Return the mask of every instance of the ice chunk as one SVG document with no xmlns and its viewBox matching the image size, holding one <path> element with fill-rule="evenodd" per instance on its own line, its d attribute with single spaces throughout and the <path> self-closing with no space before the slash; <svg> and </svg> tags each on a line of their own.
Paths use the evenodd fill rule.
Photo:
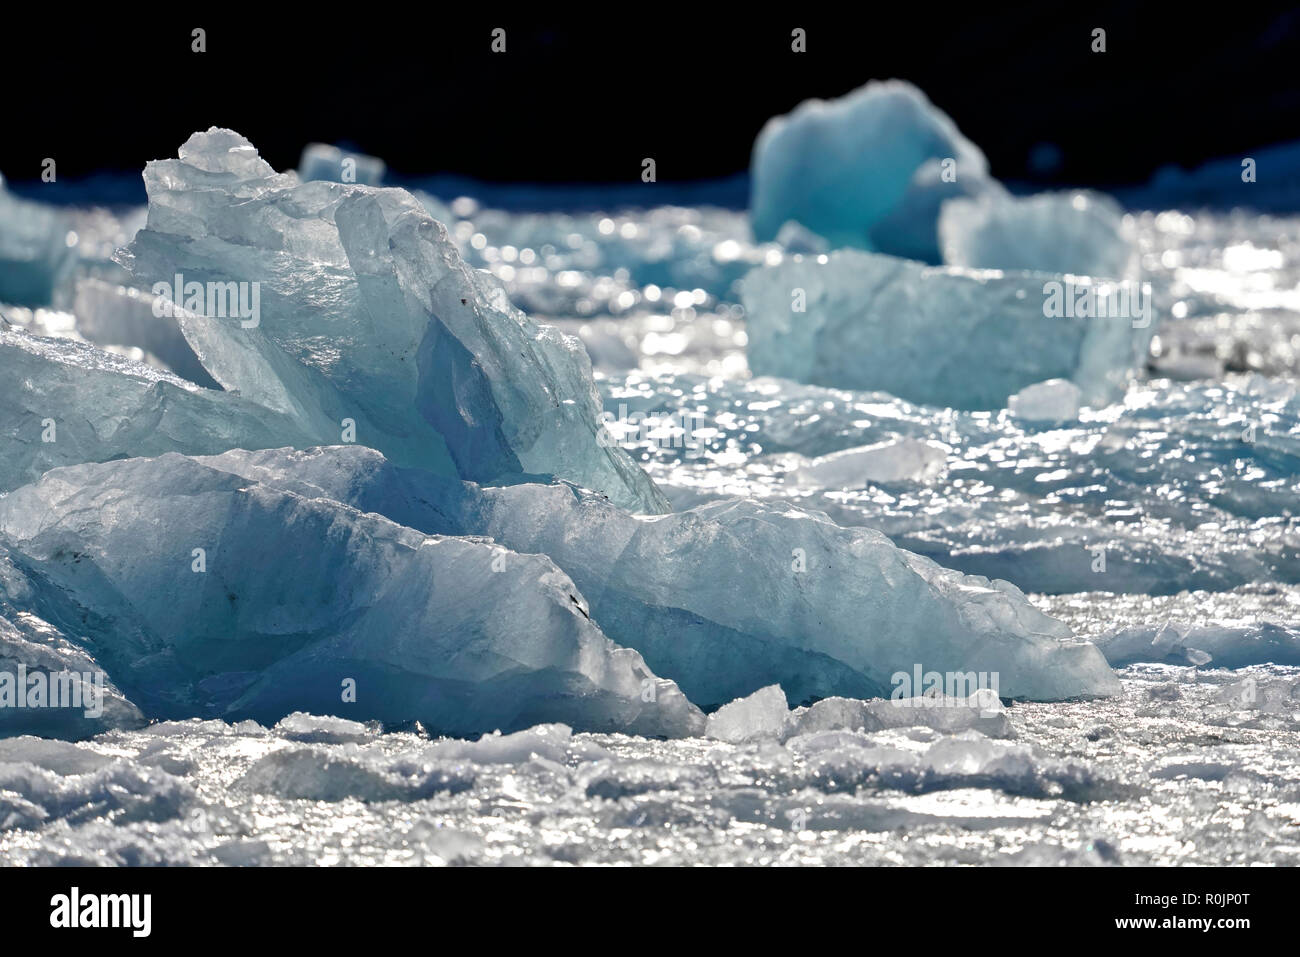
<svg viewBox="0 0 1300 957">
<path fill-rule="evenodd" d="M 71 277 L 77 262 L 77 237 L 71 217 L 57 208 L 19 198 L 8 192 L 0 179 L 0 302 L 32 307 L 59 304 L 59 294 Z"/>
<path fill-rule="evenodd" d="M 824 257 L 796 258 L 751 272 L 743 282 L 750 366 L 754 374 L 780 376 L 815 385 L 885 391 L 908 400 L 965 409 L 1003 408 L 1009 396 L 1032 383 L 1066 377 L 1080 387 L 1085 402 L 1097 403 L 1116 397 L 1145 356 L 1153 331 L 1148 288 L 1128 283 L 1098 283 L 1082 278 L 937 267 L 856 250 L 841 250 Z M 1066 297 L 1106 309 L 1106 316 L 1067 309 Z"/>
<path fill-rule="evenodd" d="M 786 697 L 779 685 L 771 685 L 760 689 L 747 697 L 726 704 L 709 716 L 705 734 L 709 737 L 733 743 L 738 743 L 761 737 L 776 738 L 781 735 L 790 714 Z"/>
<path fill-rule="evenodd" d="M 330 497 L 432 533 L 488 536 L 517 552 L 546 554 L 581 587 L 595 619 L 615 641 L 639 649 L 655 672 L 673 677 L 692 701 L 715 707 L 775 682 L 796 702 L 834 695 L 865 697 L 887 695 L 892 675 L 921 663 L 927 671 L 998 673 L 1004 697 L 1046 699 L 1113 694 L 1119 684 L 1095 646 L 1071 641 L 1068 628 L 1035 609 L 1013 585 L 955 573 L 897 547 L 874 529 L 839 527 L 822 514 L 783 504 L 733 500 L 716 502 L 667 516 L 635 517 L 596 496 L 563 484 L 481 488 L 468 483 L 444 482 L 392 466 L 370 449 L 334 448 L 299 452 L 234 452 L 202 460 L 213 467 L 307 496 Z"/>
<path fill-rule="evenodd" d="M 320 180 L 344 183 L 358 183 L 377 187 L 384 178 L 386 165 L 381 158 L 341 149 L 336 146 L 319 143 L 311 143 L 304 148 L 299 164 L 298 172 L 302 182 Z"/>
<path fill-rule="evenodd" d="M 758 240 L 773 240 L 790 219 L 828 240 L 834 247 L 851 246 L 938 261 L 936 222 L 941 201 L 999 188 L 989 180 L 986 158 L 922 92 L 904 81 L 871 82 L 836 101 L 807 100 L 789 115 L 770 119 L 756 139 L 751 165 L 753 230 Z"/>
<path fill-rule="evenodd" d="M 1117 203 L 1105 195 L 1081 191 L 1072 193 L 1040 194 L 1022 198 L 990 194 L 974 199 L 954 199 L 944 203 L 938 222 L 944 262 L 959 266 L 1058 273 L 1116 279 L 1138 279 L 1137 247 L 1132 227 L 1125 224 L 1123 212 Z"/>
<path fill-rule="evenodd" d="M 849 489 L 861 488 L 870 483 L 895 483 L 923 481 L 938 475 L 943 469 L 947 458 L 947 450 L 937 443 L 908 438 L 903 438 L 833 453 L 812 460 L 795 470 L 794 479 L 798 484 L 818 488 Z"/>
<path fill-rule="evenodd" d="M 308 434 L 295 420 L 232 394 L 202 388 L 139 362 L 134 362 L 70 339 L 41 338 L 0 327 L 0 372 L 6 384 L 0 391 L 0 436 L 6 436 L 5 454 L 0 457 L 0 492 L 34 480 L 50 467 L 165 452 L 214 453 L 234 447 L 259 448 L 289 444 L 306 445 L 333 440 L 334 432 Z"/>
<path fill-rule="evenodd" d="M 1060 422 L 1077 419 L 1081 403 L 1081 390 L 1073 383 L 1064 379 L 1052 379 L 1026 387 L 1008 399 L 1008 409 L 1013 416 L 1029 421 Z"/>
<path fill-rule="evenodd" d="M 230 130 L 194 134 L 180 150 L 180 159 L 151 162 L 144 173 L 150 201 L 148 226 L 120 256 L 137 284 L 154 289 L 157 282 L 222 292 L 236 286 L 258 314 L 181 316 L 181 330 L 209 373 L 224 386 L 317 430 L 328 421 L 340 439 L 376 447 L 396 462 L 488 483 L 522 474 L 559 476 L 600 492 L 625 507 L 653 513 L 667 509 L 662 496 L 622 449 L 599 442 L 599 405 L 587 357 L 579 342 L 516 311 L 491 276 L 468 269 L 442 226 L 406 191 L 322 182 L 299 183 L 293 174 L 277 175 L 247 140 Z M 184 306 L 199 311 L 186 290 Z"/>
<path fill-rule="evenodd" d="M 699 733 L 705 720 L 670 681 L 656 679 L 637 652 L 614 645 L 599 631 L 574 583 L 542 555 L 516 555 L 480 540 L 432 537 L 321 498 L 304 498 L 177 455 L 53 469 L 35 483 L 0 498 L 0 535 L 38 583 L 34 600 L 49 607 L 52 619 L 80 622 L 77 640 L 96 649 L 97 662 L 149 717 L 223 716 L 272 722 L 298 710 L 395 723 L 419 720 L 432 730 L 456 734 L 525 727 L 543 720 L 563 720 L 574 727 L 665 735 Z"/>
</svg>

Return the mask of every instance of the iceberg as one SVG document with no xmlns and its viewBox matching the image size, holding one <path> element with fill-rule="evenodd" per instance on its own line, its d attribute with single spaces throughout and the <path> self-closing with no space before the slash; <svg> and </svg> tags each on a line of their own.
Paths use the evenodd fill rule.
<svg viewBox="0 0 1300 957">
<path fill-rule="evenodd" d="M 871 82 L 836 101 L 806 100 L 789 115 L 770 119 L 756 139 L 751 164 L 752 187 L 751 210 L 754 235 L 761 241 L 773 240 L 790 220 L 825 238 L 835 247 L 855 247 L 938 262 L 937 220 L 943 200 L 1003 191 L 989 176 L 986 158 L 920 90 L 904 81 Z"/>
<path fill-rule="evenodd" d="M 750 366 L 755 375 L 777 376 L 815 385 L 887 392 L 907 400 L 960 409 L 1001 409 L 1013 393 L 1042 380 L 1064 377 L 1079 386 L 1084 401 L 1094 405 L 1117 397 L 1145 358 L 1154 329 L 1144 288 L 1130 282 L 1101 283 L 1085 278 L 938 267 L 857 250 L 842 250 L 813 258 L 794 257 L 774 266 L 756 269 L 743 280 Z M 1073 310 L 1076 300 L 1098 308 Z"/>
<path fill-rule="evenodd" d="M 958 266 L 1057 273 L 1106 278 L 1139 278 L 1136 239 L 1118 203 L 1103 194 L 1079 191 L 1071 193 L 1041 194 L 1020 198 L 1002 194 L 949 200 L 942 205 L 938 227 L 944 263 Z"/>
<path fill-rule="evenodd" d="M 281 491 L 174 453 L 160 457 L 60 468 L 0 499 L 0 538 L 36 583 L 34 601 L 56 628 L 72 622 L 78 642 L 146 716 L 153 718 L 218 717 L 273 722 L 298 711 L 398 724 L 419 721 L 433 731 L 461 736 L 560 719 L 574 728 L 669 736 L 702 732 L 705 718 L 671 682 L 655 677 L 637 652 L 617 646 L 600 632 L 573 582 L 543 555 L 514 554 L 480 539 L 430 536 L 332 501 Z"/>
<path fill-rule="evenodd" d="M 558 476 L 604 494 L 622 506 L 645 512 L 663 512 L 667 505 L 652 483 L 621 449 L 599 442 L 599 404 L 588 358 L 578 341 L 533 321 L 513 307 L 497 281 L 466 266 L 444 227 L 407 191 L 327 182 L 300 183 L 294 174 L 276 174 L 246 139 L 231 131 L 214 128 L 190 137 L 176 159 L 150 162 L 144 172 L 150 206 L 147 226 L 118 257 L 138 286 L 168 288 L 191 315 L 180 317 L 181 331 L 206 369 L 220 385 L 316 431 L 326 427 L 380 450 L 395 462 L 487 483 L 521 475 Z M 256 315 L 207 307 L 201 293 L 229 295 L 237 286 L 241 303 L 256 303 Z"/>
<path fill-rule="evenodd" d="M 614 641 L 638 650 L 655 673 L 671 677 L 689 698 L 708 709 L 777 683 L 796 703 L 834 695 L 860 698 L 887 695 L 892 675 L 921 663 L 927 671 L 1000 673 L 1000 693 L 1008 698 L 1055 699 L 1114 694 L 1118 683 L 1094 646 L 1072 641 L 1067 627 L 1036 610 L 1012 584 L 958 574 L 895 546 L 873 529 L 839 527 L 822 514 L 785 504 L 727 499 L 664 516 L 634 516 L 598 496 L 566 484 L 480 487 L 401 469 L 367 448 L 336 447 L 301 451 L 236 451 L 202 459 L 203 465 L 303 496 L 339 501 L 431 534 L 485 536 L 518 553 L 548 555 L 583 591 L 593 618 Z"/>
</svg>

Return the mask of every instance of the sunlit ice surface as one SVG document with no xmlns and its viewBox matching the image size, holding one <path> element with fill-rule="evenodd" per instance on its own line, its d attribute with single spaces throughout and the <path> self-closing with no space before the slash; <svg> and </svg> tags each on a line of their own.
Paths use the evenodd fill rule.
<svg viewBox="0 0 1300 957">
<path fill-rule="evenodd" d="M 965 572 L 1014 581 L 1041 607 L 1108 652 L 1123 693 L 1097 702 L 1010 703 L 999 731 L 937 728 L 923 713 L 912 727 L 872 729 L 805 721 L 809 711 L 795 706 L 774 729 L 739 743 L 574 733 L 560 724 L 467 742 L 329 718 L 298 716 L 273 727 L 215 721 L 168 722 L 73 743 L 23 737 L 0 741 L 0 855 L 9 863 L 198 864 L 693 864 L 1297 864 L 1300 817 L 1300 534 L 1295 513 L 1300 469 L 1300 239 L 1300 217 L 1166 211 L 1131 214 L 1144 272 L 1158 287 L 1160 324 L 1143 373 L 1120 400 L 1057 422 L 1026 421 L 1009 411 L 959 411 L 863 392 L 750 376 L 736 282 L 751 268 L 820 253 L 813 239 L 757 244 L 742 213 L 698 207 L 555 214 L 494 211 L 462 197 L 435 210 L 469 263 L 493 273 L 516 305 L 578 337 L 590 356 L 604 408 L 624 443 L 677 509 L 729 495 L 791 501 L 886 533 L 895 543 Z M 80 338 L 73 303 L 56 309 L 4 306 L 5 322 L 40 335 Z M 87 221 L 75 243 L 119 243 L 124 221 Z"/>
</svg>

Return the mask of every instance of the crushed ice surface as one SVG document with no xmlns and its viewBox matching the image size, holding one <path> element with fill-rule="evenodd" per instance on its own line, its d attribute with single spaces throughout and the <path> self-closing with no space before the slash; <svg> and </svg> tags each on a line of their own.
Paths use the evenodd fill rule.
<svg viewBox="0 0 1300 957">
<path fill-rule="evenodd" d="M 966 573 L 1010 580 L 1076 637 L 1094 641 L 1119 676 L 1119 694 L 1086 701 L 890 700 L 829 697 L 802 708 L 780 686 L 758 688 L 713 712 L 695 735 L 672 739 L 576 731 L 562 723 L 459 739 L 295 710 L 264 722 L 191 719 L 148 723 L 121 687 L 108 687 L 108 726 L 49 725 L 50 738 L 0 737 L 0 858 L 7 863 L 171 864 L 342 863 L 733 863 L 1300 864 L 1300 533 L 1293 510 L 1300 471 L 1300 217 L 1168 210 L 1121 213 L 1103 197 L 1012 198 L 985 176 L 978 148 L 904 88 L 868 89 L 852 104 L 796 112 L 766 134 L 767 178 L 758 240 L 745 213 L 700 206 L 525 214 L 487 208 L 467 198 L 415 196 L 468 266 L 489 272 L 513 305 L 581 340 L 608 417 L 696 415 L 698 443 L 686 448 L 644 430 L 623 443 L 678 511 L 732 495 L 820 510 L 842 525 L 879 528 L 896 544 Z M 1109 403 L 1084 394 L 1068 356 L 985 390 L 991 408 L 949 409 L 938 378 L 906 397 L 756 376 L 741 290 L 754 269 L 809 275 L 842 244 L 974 268 L 1137 275 L 1153 284 L 1157 322 L 1145 360 L 1124 368 L 1124 342 L 1104 342 L 1102 367 L 1134 377 Z M 145 227 L 144 211 L 54 209 L 14 198 L 0 190 L 0 359 L 22 370 L 0 413 L 6 435 L 51 402 L 89 414 L 61 446 L 25 445 L 0 466 L 8 490 L 55 466 L 137 455 L 318 444 L 305 418 L 284 422 L 245 396 L 222 393 L 178 325 L 152 321 L 148 300 L 113 256 Z M 949 206 L 932 157 L 901 149 L 882 158 L 876 189 L 854 197 L 851 223 L 815 207 L 799 218 L 800 128 L 833 127 L 837 109 L 896 135 L 898 143 L 926 128 L 980 172 Z M 79 669 L 94 659 L 50 623 L 22 606 L 23 578 L 0 550 L 0 659 Z M 313 145 L 301 161 L 302 180 L 335 181 L 344 153 Z M 318 342 L 312 373 L 323 397 L 352 384 Z M 274 181 L 268 195 L 320 202 L 335 186 Z M 356 156 L 362 183 L 382 181 L 382 160 Z M 284 232 L 300 243 L 323 241 L 320 225 Z M 174 424 L 160 433 L 131 430 L 132 419 Z M 164 260 L 169 222 L 150 251 Z"/>
<path fill-rule="evenodd" d="M 1121 671 L 1125 691 L 1118 697 L 1090 703 L 1019 703 L 1006 708 L 1004 727 L 933 730 L 925 723 L 949 708 L 917 709 L 914 727 L 883 727 L 828 699 L 818 719 L 777 733 L 777 723 L 739 745 L 703 737 L 670 741 L 577 732 L 557 724 L 467 742 L 378 729 L 300 714 L 276 727 L 193 720 L 109 733 L 79 744 L 25 737 L 0 741 L 0 853 L 8 863 L 120 864 L 791 863 L 1294 864 L 1300 862 L 1300 669 L 1264 665 L 1232 672 L 1137 664 Z M 1247 703 L 1241 684 L 1253 680 L 1257 697 Z"/>
</svg>

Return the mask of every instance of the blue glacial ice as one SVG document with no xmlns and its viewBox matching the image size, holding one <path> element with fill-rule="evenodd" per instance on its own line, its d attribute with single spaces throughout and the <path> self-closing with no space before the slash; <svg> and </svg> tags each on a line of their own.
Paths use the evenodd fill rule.
<svg viewBox="0 0 1300 957">
<path fill-rule="evenodd" d="M 751 210 L 754 235 L 760 240 L 774 240 L 786 222 L 794 221 L 838 247 L 850 246 L 935 262 L 940 261 L 936 228 L 941 204 L 948 199 L 1003 191 L 989 176 L 984 154 L 959 132 L 952 120 L 931 104 L 921 91 L 904 81 L 871 82 L 838 100 L 806 100 L 791 114 L 769 120 L 755 142 L 751 165 L 752 187 Z"/>
<path fill-rule="evenodd" d="M 61 210 L 17 197 L 5 189 L 4 180 L 0 177 L 0 302 L 31 307 L 51 304 L 73 275 L 77 261 L 77 237 L 72 219 Z"/>
<path fill-rule="evenodd" d="M 1135 232 L 1117 202 L 1102 194 L 1080 191 L 1070 193 L 1038 194 L 1023 198 L 998 193 L 944 202 L 937 225 L 944 263 L 975 268 L 1061 273 L 1115 279 L 1138 278 L 1140 270 Z"/>
<path fill-rule="evenodd" d="M 420 722 L 429 729 L 460 735 L 558 720 L 591 730 L 628 730 L 651 735 L 683 735 L 703 730 L 703 717 L 670 681 L 655 678 L 637 652 L 615 646 L 592 622 L 584 600 L 569 578 L 542 554 L 518 555 L 478 539 L 429 536 L 327 500 L 301 497 L 174 454 L 50 470 L 39 481 L 0 498 L 0 538 L 30 585 L 26 603 L 93 651 L 98 665 L 149 718 L 220 717 L 273 721 L 302 709 L 395 723 Z"/>
<path fill-rule="evenodd" d="M 5 453 L 0 459 L 0 492 L 34 481 L 52 467 L 167 452 L 214 453 L 233 447 L 258 448 L 316 444 L 334 434 L 304 432 L 298 420 L 232 393 L 202 388 L 148 364 L 99 349 L 71 338 L 40 336 L 0 326 L 0 362 L 5 380 L 0 393 L 0 434 L 6 438 Z"/>
<path fill-rule="evenodd" d="M 614 641 L 640 651 L 654 672 L 674 679 L 693 702 L 714 707 L 775 682 L 796 702 L 834 695 L 870 696 L 889 689 L 891 676 L 919 661 L 932 670 L 1000 672 L 1004 697 L 1048 700 L 1115 693 L 1118 685 L 1093 646 L 1071 641 L 1069 630 L 1035 610 L 1012 584 L 954 574 L 926 559 L 899 549 L 873 529 L 839 527 L 819 513 L 786 504 L 725 500 L 664 516 L 636 517 L 597 496 L 563 484 L 490 488 L 445 481 L 394 466 L 370 449 L 339 447 L 304 451 L 231 452 L 201 460 L 211 466 L 310 498 L 331 498 L 432 534 L 485 536 L 519 553 L 548 555 L 582 590 L 593 618 Z"/>
<path fill-rule="evenodd" d="M 839 250 L 824 256 L 789 258 L 777 265 L 755 269 L 743 281 L 749 367 L 755 375 L 777 376 L 815 385 L 888 392 L 903 399 L 961 409 L 1001 409 L 1011 395 L 1030 385 L 1057 377 L 1075 382 L 1089 405 L 1117 399 L 1144 360 L 1155 328 L 1149 292 L 1133 282 L 1103 282 L 1045 274 L 925 266 L 921 263 L 855 250 Z M 1088 311 L 1064 308 L 1064 301 L 1088 303 Z"/>
<path fill-rule="evenodd" d="M 381 450 L 395 461 L 482 482 L 523 474 L 556 475 L 606 494 L 621 505 L 644 511 L 662 511 L 663 498 L 619 448 L 598 445 L 598 403 L 586 354 L 577 342 L 517 311 L 489 275 L 468 269 L 446 231 L 407 191 L 312 181 L 301 185 L 294 174 L 277 174 L 242 136 L 216 128 L 191 136 L 176 159 L 151 162 L 144 173 L 150 204 L 148 224 L 119 257 L 138 285 L 157 290 L 156 284 L 248 285 L 257 295 L 257 315 L 208 315 L 180 319 L 183 333 L 206 369 L 223 387 L 295 420 L 314 434 L 326 429 Z"/>
</svg>

